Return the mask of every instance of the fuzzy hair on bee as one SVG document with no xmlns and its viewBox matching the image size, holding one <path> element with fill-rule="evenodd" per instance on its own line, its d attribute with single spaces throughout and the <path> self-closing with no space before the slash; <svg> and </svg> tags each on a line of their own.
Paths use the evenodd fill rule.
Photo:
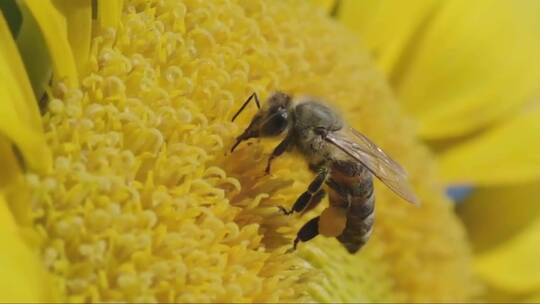
<svg viewBox="0 0 540 304">
<path fill-rule="evenodd" d="M 401 166 L 363 134 L 345 124 L 339 113 L 317 98 L 309 97 L 294 98 L 289 94 L 277 91 L 271 94 L 262 107 L 256 93 L 252 94 L 233 117 L 233 122 L 253 99 L 259 108 L 248 126 L 236 139 L 231 152 L 242 142 L 252 138 L 276 137 L 284 134 L 284 138 L 271 153 L 266 166 L 265 172 L 270 174 L 272 161 L 287 151 L 296 150 L 304 157 L 315 176 L 304 192 L 299 196 L 290 209 L 280 206 L 280 211 L 287 215 L 314 209 L 328 194 L 330 205 L 320 215 L 310 220 L 300 228 L 293 243 L 292 250 L 296 249 L 299 242 L 307 242 L 320 234 L 329 237 L 335 237 L 351 253 L 356 253 L 368 241 L 373 229 L 375 200 L 373 182 L 373 175 L 379 179 L 392 190 L 408 202 L 419 204 L 418 200 L 407 181 L 407 174 Z"/>
</svg>

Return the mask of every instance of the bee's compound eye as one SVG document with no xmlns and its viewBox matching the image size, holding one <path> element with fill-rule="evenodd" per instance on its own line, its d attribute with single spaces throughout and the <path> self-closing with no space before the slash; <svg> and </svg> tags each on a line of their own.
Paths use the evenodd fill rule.
<svg viewBox="0 0 540 304">
<path fill-rule="evenodd" d="M 287 125 L 288 120 L 287 118 L 288 116 L 286 112 L 282 112 L 273 119 L 275 124 L 278 126 L 282 127 Z"/>
</svg>

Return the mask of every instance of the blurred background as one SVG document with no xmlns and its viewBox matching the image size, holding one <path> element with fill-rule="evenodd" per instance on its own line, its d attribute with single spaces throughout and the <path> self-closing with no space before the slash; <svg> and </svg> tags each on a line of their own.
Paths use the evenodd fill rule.
<svg viewBox="0 0 540 304">
<path fill-rule="evenodd" d="M 474 268 L 486 286 L 484 297 L 493 300 L 509 300 L 540 301 L 540 156 L 540 17 L 540 1 L 532 0 L 509 1 L 505 0 L 452 1 L 410 0 L 406 1 L 390 0 L 352 0 L 330 1 L 316 1 L 341 23 L 353 31 L 370 50 L 381 71 L 385 74 L 404 110 L 415 121 L 418 137 L 436 154 L 440 174 L 445 183 L 447 194 L 455 203 L 455 211 L 466 227 L 474 252 Z"/>
</svg>

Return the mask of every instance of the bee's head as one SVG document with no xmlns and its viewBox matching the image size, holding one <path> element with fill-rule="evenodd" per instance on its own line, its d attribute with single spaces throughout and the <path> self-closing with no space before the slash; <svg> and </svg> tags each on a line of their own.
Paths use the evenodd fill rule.
<svg viewBox="0 0 540 304">
<path fill-rule="evenodd" d="M 281 92 L 274 92 L 268 99 L 266 103 L 256 114 L 249 125 L 241 135 L 237 137 L 237 140 L 234 146 L 232 147 L 231 152 L 243 141 L 251 138 L 264 137 L 269 137 L 278 136 L 286 130 L 289 124 L 290 116 L 291 96 Z M 246 102 L 234 117 L 233 121 L 244 108 L 250 100 L 254 97 L 258 105 L 258 101 L 257 97 L 254 93 Z"/>
</svg>

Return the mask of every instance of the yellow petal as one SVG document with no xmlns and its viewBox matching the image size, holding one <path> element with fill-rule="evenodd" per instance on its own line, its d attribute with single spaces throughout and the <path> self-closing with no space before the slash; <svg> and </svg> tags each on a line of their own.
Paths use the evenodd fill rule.
<svg viewBox="0 0 540 304">
<path fill-rule="evenodd" d="M 68 37 L 65 19 L 53 5 L 49 0 L 27 0 L 25 3 L 37 22 L 42 32 L 48 47 L 53 64 L 55 77 L 66 81 L 69 86 L 78 86 L 78 75 L 75 61 Z"/>
<path fill-rule="evenodd" d="M 483 187 L 475 189 L 462 203 L 458 205 L 457 212 L 467 228 L 468 234 L 475 251 L 479 253 L 489 250 L 503 243 L 522 231 L 540 217 L 540 186 L 540 182 L 536 181 L 528 183 L 510 186 L 507 185 L 498 187 Z"/>
<path fill-rule="evenodd" d="M 478 274 L 487 282 L 496 288 L 515 293 L 527 293 L 540 290 L 540 264 L 539 260 L 540 254 L 540 218 L 537 218 L 528 228 L 521 233 L 515 236 L 513 239 L 502 244 L 496 248 L 478 256 L 475 259 L 475 264 Z"/>
<path fill-rule="evenodd" d="M 99 23 L 103 28 L 107 27 L 111 27 L 116 28 L 119 24 L 123 6 L 123 0 L 98 0 L 98 4 L 97 6 L 98 10 L 97 15 Z"/>
<path fill-rule="evenodd" d="M 528 181 L 540 178 L 540 136 L 540 109 L 529 110 L 528 112 L 518 115 L 504 125 L 494 128 L 475 138 L 451 149 L 440 155 L 439 161 L 443 175 L 449 183 L 473 183 L 477 185 L 493 185 Z"/>
<path fill-rule="evenodd" d="M 426 139 L 436 139 L 460 136 L 477 130 L 505 117 L 512 111 L 520 107 L 540 85 L 540 61 L 538 57 L 540 53 L 540 19 L 536 17 L 540 7 L 540 1 L 516 1 L 494 0 L 470 1 L 445 1 L 425 30 L 425 34 L 417 40 L 413 51 L 401 61 L 402 70 L 399 75 L 392 75 L 399 95 L 409 112 L 419 119 L 419 134 Z"/>
<path fill-rule="evenodd" d="M 361 39 L 371 50 L 380 68 L 390 77 L 392 76 L 400 59 L 407 60 L 407 58 L 403 58 L 407 49 L 416 43 L 415 36 L 420 28 L 430 16 L 436 7 L 437 1 L 427 0 L 410 0 L 406 1 L 378 0 L 342 0 L 342 6 L 339 12 L 339 19 L 346 25 L 359 34 Z"/>
<path fill-rule="evenodd" d="M 15 143 L 20 150 L 26 162 L 29 167 L 38 171 L 43 172 L 47 171 L 51 165 L 51 157 L 46 144 L 41 125 L 41 119 L 36 101 L 32 92 L 30 84 L 25 72 L 23 64 L 5 20 L 0 15 L 0 80 L 0 111 L 1 115 L 0 124 L 0 131 L 6 138 Z"/>
<path fill-rule="evenodd" d="M 34 303 L 51 301 L 50 282 L 44 272 L 42 264 L 36 256 L 25 243 L 18 232 L 17 226 L 2 194 L 0 194 L 0 233 L 0 239 L 2 243 L 0 254 L 0 269 L 2 269 L 2 274 L 0 277 L 1 292 L 0 297 L 1 302 L 19 302 Z"/>
<path fill-rule="evenodd" d="M 79 0 L 75 1 L 71 0 L 53 0 L 55 6 L 66 19 L 68 39 L 74 56 L 79 73 L 81 73 L 85 70 L 90 50 L 90 45 L 92 29 L 92 0 Z"/>
<path fill-rule="evenodd" d="M 489 285 L 485 295 L 488 299 L 499 300 L 526 299 L 529 292 L 540 291 L 538 275 L 540 270 L 538 260 L 539 252 L 540 218 L 540 181 L 513 186 L 478 188 L 463 203 L 458 206 L 458 213 L 466 227 L 476 253 L 476 268 L 479 275 Z"/>
</svg>

